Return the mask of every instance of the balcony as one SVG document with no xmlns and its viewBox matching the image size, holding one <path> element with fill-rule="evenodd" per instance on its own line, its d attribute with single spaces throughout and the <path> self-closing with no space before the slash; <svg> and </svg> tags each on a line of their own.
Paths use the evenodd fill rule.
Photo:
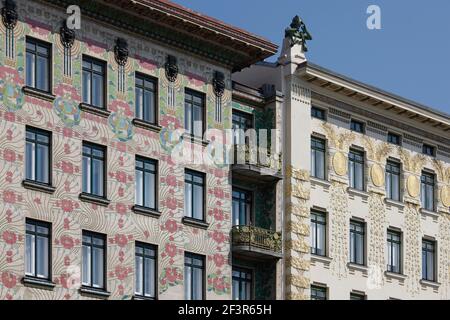
<svg viewBox="0 0 450 320">
<path fill-rule="evenodd" d="M 282 244 L 281 233 L 253 226 L 234 226 L 232 229 L 232 248 L 233 252 L 243 255 L 260 259 L 271 259 L 275 258 L 277 259 L 282 257 Z"/>
<path fill-rule="evenodd" d="M 232 166 L 233 173 L 239 174 L 241 176 L 258 179 L 258 181 L 269 182 L 277 181 L 282 179 L 281 169 L 282 167 L 282 159 L 281 155 L 271 154 L 270 150 L 266 148 L 254 147 L 246 145 L 236 145 L 234 153 L 234 163 Z"/>
</svg>

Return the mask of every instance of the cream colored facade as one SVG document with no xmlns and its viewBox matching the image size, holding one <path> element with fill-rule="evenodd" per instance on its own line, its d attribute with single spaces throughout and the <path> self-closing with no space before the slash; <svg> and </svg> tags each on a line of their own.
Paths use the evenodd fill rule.
<svg viewBox="0 0 450 320">
<path fill-rule="evenodd" d="M 277 63 L 258 64 L 234 76 L 234 80 L 258 88 L 267 83 L 275 85 L 284 95 L 284 173 L 285 181 L 284 218 L 284 281 L 283 296 L 287 299 L 310 299 L 312 285 L 326 288 L 327 299 L 349 300 L 351 292 L 362 295 L 367 299 L 449 299 L 450 292 L 450 116 L 342 76 L 308 62 L 300 45 L 290 46 L 286 38 Z M 326 214 L 326 253 L 324 257 L 311 254 L 310 210 L 317 210 Z M 363 266 L 349 263 L 349 236 L 350 220 L 361 221 L 365 226 Z M 349 188 L 348 154 L 351 147 L 364 153 L 364 192 Z M 325 179 L 310 177 L 311 136 L 318 137 L 326 141 Z M 387 273 L 387 229 L 397 231 L 401 236 L 401 273 Z M 393 201 L 386 198 L 385 169 L 388 158 L 401 163 L 400 184 L 400 201 Z M 422 239 L 433 241 L 435 245 L 435 281 L 422 280 Z M 421 202 L 421 172 L 431 173 L 435 178 L 434 194 L 435 210 L 425 211 Z M 356 120 L 364 124 L 364 133 L 353 132 L 350 127 L 351 120 Z M 325 111 L 325 121 L 311 116 L 312 105 Z M 401 136 L 401 146 L 387 143 L 388 132 Z M 432 146 L 436 156 L 423 155 L 422 149 L 424 144 Z"/>
</svg>

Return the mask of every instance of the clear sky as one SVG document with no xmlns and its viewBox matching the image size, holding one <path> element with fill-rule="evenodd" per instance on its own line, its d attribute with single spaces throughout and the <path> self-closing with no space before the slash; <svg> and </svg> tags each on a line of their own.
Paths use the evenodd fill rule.
<svg viewBox="0 0 450 320">
<path fill-rule="evenodd" d="M 334 71 L 450 114 L 450 0 L 264 0 L 173 0 L 174 2 L 247 30 L 280 45 L 286 28 L 295 14 L 299 15 L 305 22 L 314 39 L 308 43 L 308 60 Z M 378 5 L 381 10 L 381 30 L 368 30 L 366 23 L 369 16 L 366 12 L 369 5 Z"/>
</svg>

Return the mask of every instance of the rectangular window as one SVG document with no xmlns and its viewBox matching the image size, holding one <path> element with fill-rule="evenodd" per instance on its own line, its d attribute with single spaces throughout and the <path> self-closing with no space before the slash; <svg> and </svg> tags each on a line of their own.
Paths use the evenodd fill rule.
<svg viewBox="0 0 450 320">
<path fill-rule="evenodd" d="M 401 145 L 401 136 L 390 132 L 389 131 L 387 141 L 392 144 L 397 145 Z"/>
<path fill-rule="evenodd" d="M 136 74 L 135 81 L 135 95 L 136 113 L 135 117 L 139 119 L 152 124 L 156 124 L 157 120 L 156 110 L 157 100 L 157 80 L 145 75 L 140 74 Z"/>
<path fill-rule="evenodd" d="M 105 165 L 105 158 L 106 148 L 96 145 L 87 143 L 83 143 L 83 163 L 82 161 L 83 178 L 82 191 L 89 194 L 100 197 L 105 197 L 106 194 L 105 189 L 105 174 L 106 170 Z"/>
<path fill-rule="evenodd" d="M 205 187 L 205 174 L 189 170 L 186 170 L 185 173 L 185 206 L 184 204 L 185 217 L 187 217 L 199 220 L 204 220 L 204 209 Z"/>
<path fill-rule="evenodd" d="M 250 225 L 252 205 L 252 193 L 248 191 L 242 190 L 237 188 L 233 188 L 232 197 L 232 202 L 233 208 L 232 206 L 233 224 L 235 226 L 245 226 Z"/>
<path fill-rule="evenodd" d="M 319 212 L 315 211 L 311 211 L 311 254 L 322 256 L 326 256 L 326 214 Z"/>
<path fill-rule="evenodd" d="M 423 151 L 422 149 L 423 154 L 434 157 L 435 155 L 435 147 L 425 144 L 423 146 Z"/>
<path fill-rule="evenodd" d="M 94 106 L 100 108 L 105 109 L 106 83 L 106 66 L 105 62 L 89 57 L 83 55 L 82 91 L 83 99 L 83 103 Z"/>
<path fill-rule="evenodd" d="M 356 120 L 351 120 L 351 124 L 350 126 L 351 130 L 360 133 L 364 133 L 365 129 L 364 123 L 361 122 Z"/>
<path fill-rule="evenodd" d="M 311 116 L 318 119 L 323 120 L 325 120 L 326 116 L 326 114 L 324 110 L 313 106 L 311 109 Z"/>
<path fill-rule="evenodd" d="M 351 188 L 363 191 L 364 189 L 364 152 L 354 150 L 350 150 L 349 155 L 349 180 Z"/>
<path fill-rule="evenodd" d="M 350 223 L 350 262 L 356 264 L 361 265 L 365 265 L 365 225 L 364 223 L 351 220 Z"/>
<path fill-rule="evenodd" d="M 50 258 L 51 246 L 51 225 L 48 223 L 27 219 L 26 222 L 26 232 L 25 267 L 25 272 L 26 276 L 33 277 L 50 280 L 50 268 L 51 262 Z"/>
<path fill-rule="evenodd" d="M 327 288 L 319 286 L 312 285 L 311 288 L 311 300 L 327 300 Z"/>
<path fill-rule="evenodd" d="M 386 168 L 386 174 L 385 172 L 386 178 L 385 177 L 386 183 L 386 194 L 387 198 L 396 201 L 400 201 L 400 180 L 401 168 L 399 163 L 392 161 L 387 161 Z"/>
<path fill-rule="evenodd" d="M 156 298 L 156 285 L 157 269 L 156 256 L 157 250 L 155 246 L 150 245 L 142 243 L 136 243 L 135 252 L 135 295 L 148 298 Z"/>
<path fill-rule="evenodd" d="M 401 245 L 401 233 L 392 230 L 388 230 L 387 235 L 387 248 L 388 258 L 387 271 L 389 272 L 396 273 L 400 274 L 402 272 L 401 267 L 402 254 Z"/>
<path fill-rule="evenodd" d="M 184 274 L 185 296 L 185 300 L 204 300 L 204 272 L 205 268 L 204 263 L 204 257 L 202 256 L 186 252 L 185 255 Z"/>
<path fill-rule="evenodd" d="M 325 152 L 326 148 L 325 147 L 326 143 L 325 140 L 313 137 L 311 139 L 311 176 L 324 180 L 325 178 Z"/>
<path fill-rule="evenodd" d="M 423 240 L 422 245 L 422 276 L 423 280 L 435 282 L 436 280 L 436 242 L 428 240 Z"/>
<path fill-rule="evenodd" d="M 366 300 L 366 295 L 362 293 L 352 292 L 350 294 L 350 300 Z"/>
<path fill-rule="evenodd" d="M 103 235 L 91 232 L 83 231 L 82 236 L 82 286 L 91 287 L 101 289 L 105 289 L 105 279 L 106 275 L 105 272 L 106 268 L 105 264 L 106 258 L 105 236 Z"/>
<path fill-rule="evenodd" d="M 248 113 L 236 111 L 233 110 L 232 119 L 232 129 L 234 130 L 233 137 L 233 141 L 235 145 L 245 145 L 246 143 L 245 132 L 249 129 L 253 128 L 253 115 Z"/>
<path fill-rule="evenodd" d="M 425 172 L 422 172 L 421 181 L 421 202 L 422 208 L 423 208 L 430 211 L 434 211 L 435 209 L 435 199 L 434 201 L 435 193 L 435 178 L 433 174 Z"/>
<path fill-rule="evenodd" d="M 51 45 L 38 40 L 27 37 L 26 42 L 26 86 L 34 88 L 46 92 L 51 92 L 51 68 L 52 64 L 51 59 Z"/>
<path fill-rule="evenodd" d="M 155 210 L 157 210 L 157 161 L 140 157 L 136 157 L 135 180 L 135 185 L 136 189 L 135 200 L 136 205 L 139 206 Z"/>
<path fill-rule="evenodd" d="M 233 300 L 252 300 L 252 293 L 253 281 L 252 270 L 243 268 L 233 267 L 232 274 L 232 296 Z"/>
<path fill-rule="evenodd" d="M 50 159 L 51 155 L 51 134 L 50 132 L 28 127 L 26 129 L 26 150 L 25 154 L 26 160 L 26 164 L 25 175 L 26 179 L 40 183 L 47 184 L 51 184 L 51 163 Z"/>
<path fill-rule="evenodd" d="M 205 102 L 205 98 L 204 94 L 197 92 L 192 90 L 186 89 L 185 94 L 185 129 L 189 134 L 198 138 L 203 138 L 204 128 L 205 130 L 204 120 Z"/>
</svg>

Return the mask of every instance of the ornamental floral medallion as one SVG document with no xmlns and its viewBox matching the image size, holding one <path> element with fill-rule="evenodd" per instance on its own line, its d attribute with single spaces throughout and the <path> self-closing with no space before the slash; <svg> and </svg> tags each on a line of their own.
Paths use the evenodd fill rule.
<svg viewBox="0 0 450 320">
<path fill-rule="evenodd" d="M 442 204 L 446 207 L 450 207 L 450 187 L 448 186 L 443 186 L 441 190 L 441 198 Z"/>
<path fill-rule="evenodd" d="M 8 111 L 14 112 L 22 108 L 24 101 L 24 95 L 21 89 L 21 83 L 23 82 L 19 75 L 18 71 L 5 67 L 0 67 L 0 101 Z"/>
<path fill-rule="evenodd" d="M 381 187 L 384 186 L 385 180 L 384 173 L 382 168 L 379 164 L 375 164 L 373 165 L 372 165 L 370 173 L 373 184 L 377 187 Z"/>
<path fill-rule="evenodd" d="M 407 185 L 407 190 L 409 195 L 414 198 L 418 197 L 420 192 L 420 186 L 418 178 L 416 176 L 410 175 L 407 180 L 406 187 Z"/>
<path fill-rule="evenodd" d="M 334 156 L 332 161 L 334 170 L 338 176 L 343 176 L 347 174 L 347 159 L 345 155 L 341 152 L 337 152 Z"/>
<path fill-rule="evenodd" d="M 81 113 L 78 106 L 78 101 L 82 100 L 78 94 L 75 88 L 69 85 L 61 84 L 55 90 L 57 97 L 53 103 L 53 107 L 55 111 L 58 116 L 66 126 L 71 127 L 79 125 L 81 117 Z"/>
</svg>

